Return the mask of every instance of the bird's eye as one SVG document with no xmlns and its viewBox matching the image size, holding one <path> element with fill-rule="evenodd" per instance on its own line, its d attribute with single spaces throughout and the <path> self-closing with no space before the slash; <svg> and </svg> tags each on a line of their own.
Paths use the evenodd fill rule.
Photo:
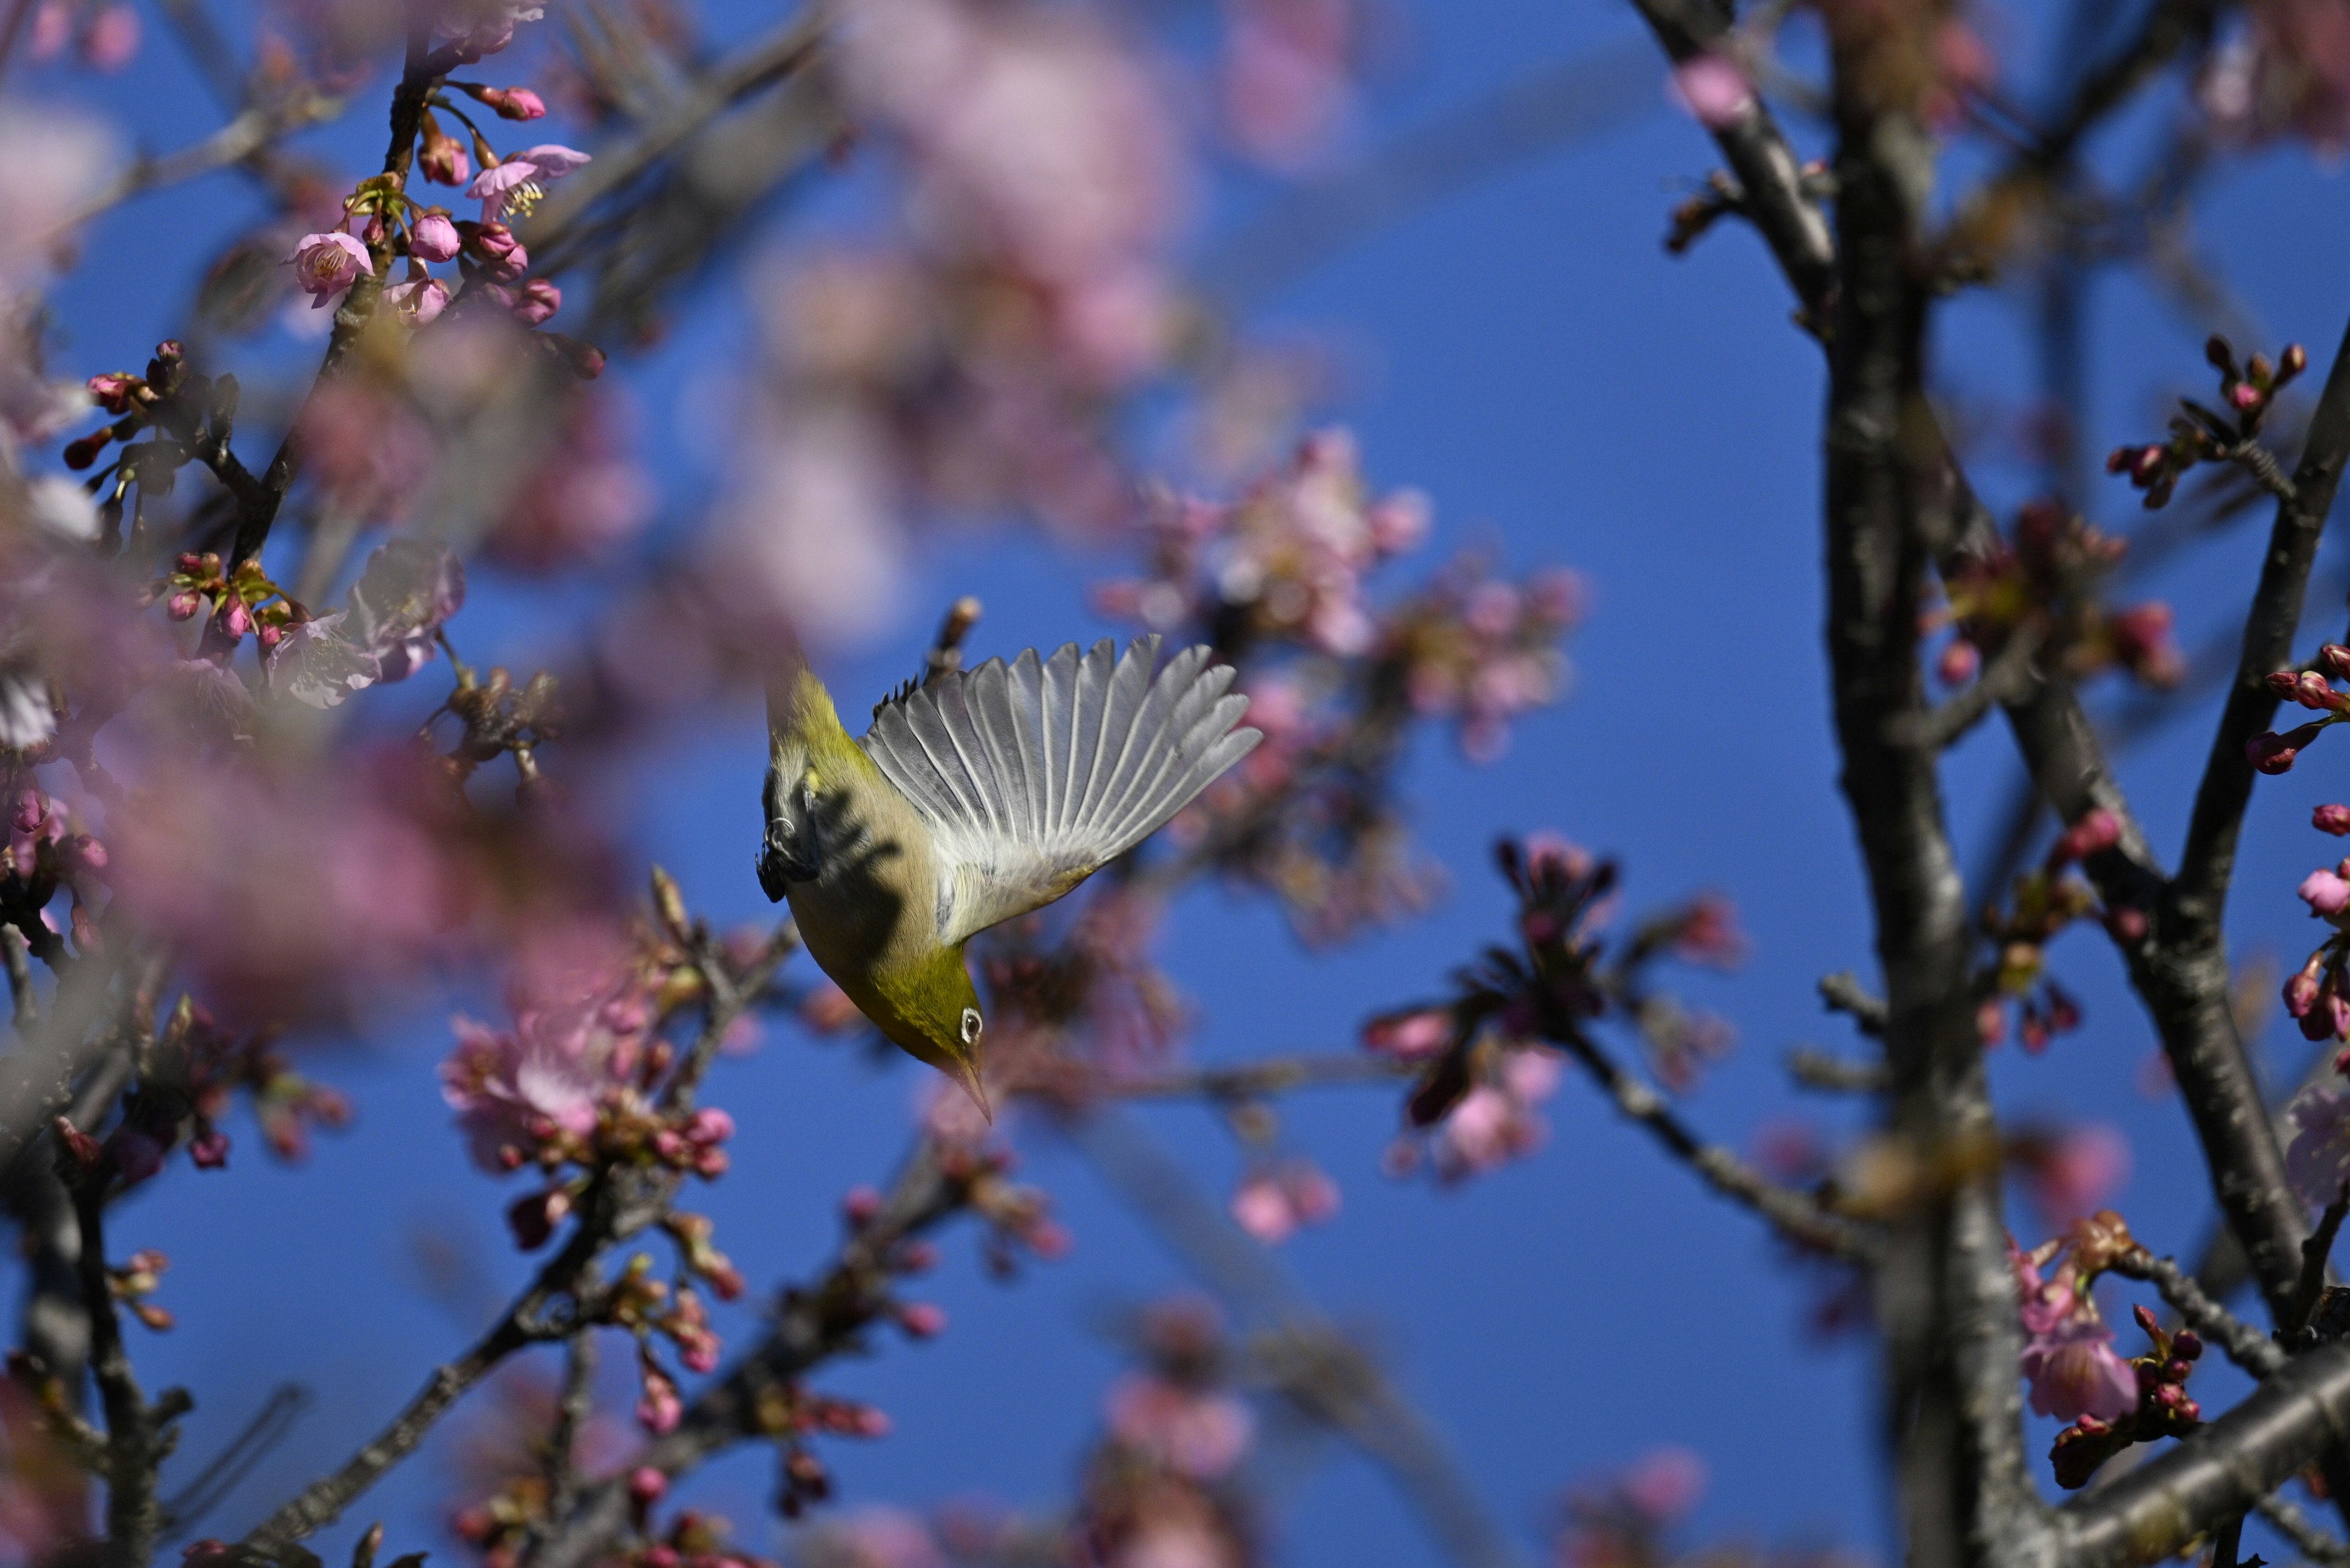
<svg viewBox="0 0 2350 1568">
<path fill-rule="evenodd" d="M 960 1030 L 961 1039 L 965 1045 L 975 1044 L 980 1036 L 983 1026 L 982 1017 L 977 1009 L 966 1008 L 962 1012 Z"/>
</svg>

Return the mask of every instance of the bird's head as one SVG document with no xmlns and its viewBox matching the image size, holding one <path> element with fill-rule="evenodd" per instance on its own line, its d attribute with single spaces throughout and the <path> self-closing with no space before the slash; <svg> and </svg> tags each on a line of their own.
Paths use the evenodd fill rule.
<svg viewBox="0 0 2350 1568">
<path fill-rule="evenodd" d="M 993 1116 L 983 1079 L 983 1016 L 960 947 L 937 947 L 919 961 L 875 979 L 882 1006 L 868 1010 L 886 1036 L 918 1059 L 943 1072 L 962 1087 L 991 1122 Z"/>
</svg>

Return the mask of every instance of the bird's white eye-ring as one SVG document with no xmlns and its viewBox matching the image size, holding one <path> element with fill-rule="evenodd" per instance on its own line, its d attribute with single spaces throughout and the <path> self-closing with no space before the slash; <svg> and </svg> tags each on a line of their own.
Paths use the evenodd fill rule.
<svg viewBox="0 0 2350 1568">
<path fill-rule="evenodd" d="M 977 1009 L 966 1007 L 962 1012 L 960 1025 L 960 1035 L 962 1044 L 969 1045 L 977 1043 L 983 1026 L 982 1017 Z"/>
</svg>

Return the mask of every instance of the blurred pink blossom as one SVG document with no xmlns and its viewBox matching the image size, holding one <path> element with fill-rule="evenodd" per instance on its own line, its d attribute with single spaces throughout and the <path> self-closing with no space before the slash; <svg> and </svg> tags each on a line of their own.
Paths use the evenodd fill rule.
<svg viewBox="0 0 2350 1568">
<path fill-rule="evenodd" d="M 2333 1203 L 2350 1177 L 2350 1089 L 2324 1082 L 2309 1084 L 2293 1097 L 2285 1111 L 2295 1130 L 2286 1151 L 2287 1173 L 2297 1194 L 2313 1208 Z"/>
<path fill-rule="evenodd" d="M 1243 154 L 1275 170 L 1296 171 L 1312 167 L 1330 151 L 1355 108 L 1354 59 L 1360 26 L 1354 0 L 1226 0 L 1227 27 L 1219 71 L 1223 114 L 1232 140 Z"/>
<path fill-rule="evenodd" d="M 1618 1479 L 1618 1487 L 1625 1499 L 1644 1516 L 1660 1526 L 1674 1523 L 1691 1511 L 1701 1498 L 1708 1484 L 1708 1468 L 1700 1456 L 1685 1448 L 1670 1446 L 1651 1449 L 1636 1459 Z"/>
<path fill-rule="evenodd" d="M 1109 1428 L 1119 1440 L 1151 1455 L 1157 1461 L 1195 1480 L 1212 1480 L 1229 1472 L 1245 1453 L 1253 1437 L 1253 1418 L 1245 1405 L 1228 1394 L 1184 1387 L 1155 1374 L 1135 1373 L 1120 1378 L 1108 1393 L 1106 1408 Z"/>
<path fill-rule="evenodd" d="M 2087 1414 L 2110 1421 L 2136 1408 L 2138 1399 L 2137 1373 L 2114 1347 L 2113 1330 L 2091 1318 L 2070 1315 L 2043 1332 L 2033 1334 L 2022 1352 L 2022 1369 L 2031 1386 L 2030 1404 L 2035 1413 L 2070 1423 Z"/>
<path fill-rule="evenodd" d="M 1742 67 L 1722 55 L 1706 53 L 1675 66 L 1670 78 L 1673 99 L 1704 126 L 1717 130 L 1736 121 L 1754 103 L 1754 95 Z"/>
<path fill-rule="evenodd" d="M 1336 1216 L 1342 1199 L 1336 1183 L 1309 1160 L 1292 1159 L 1253 1172 L 1236 1189 L 1229 1208 L 1236 1222 L 1253 1238 L 1271 1246 L 1284 1241 L 1302 1227 L 1324 1223 Z"/>
<path fill-rule="evenodd" d="M 2061 1227 L 2095 1211 L 2127 1179 L 2131 1167 L 2131 1148 L 2126 1137 L 2110 1124 L 2093 1123 L 2068 1128 L 2024 1160 L 2024 1175 L 2030 1194 L 2053 1226 Z"/>
</svg>

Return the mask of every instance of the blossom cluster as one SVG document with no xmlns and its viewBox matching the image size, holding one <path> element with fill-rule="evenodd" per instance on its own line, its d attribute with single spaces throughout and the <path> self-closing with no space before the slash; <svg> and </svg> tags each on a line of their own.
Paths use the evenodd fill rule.
<svg viewBox="0 0 2350 1568">
<path fill-rule="evenodd" d="M 2197 83 L 2197 100 L 2211 127 L 2230 142 L 2257 143 L 2285 133 L 2300 137 L 2333 156 L 2350 147 L 2350 9 L 2336 0 L 2256 0 L 2241 8 L 2241 16 L 2203 62 Z"/>
<path fill-rule="evenodd" d="M 2121 823 L 2102 807 L 2089 809 L 2054 838 L 2040 866 L 2018 877 L 2007 907 L 1986 909 L 1983 924 L 1997 950 L 1993 991 L 1979 1004 L 1977 1029 L 1985 1045 L 1996 1045 L 2008 1036 L 2010 1004 L 2016 1008 L 2016 1035 L 2028 1054 L 2043 1052 L 2054 1037 L 2079 1028 L 2082 1015 L 2079 1002 L 2047 972 L 2047 947 L 2056 935 L 2079 919 L 2095 917 L 2126 947 L 2143 940 L 2148 928 L 2145 911 L 2123 905 L 2102 909 L 2092 887 L 2071 868 L 2114 848 L 2121 841 Z"/>
<path fill-rule="evenodd" d="M 2133 1313 L 2152 1345 L 2147 1355 L 2129 1360 L 2121 1357 L 2092 1293 L 2097 1278 L 2139 1247 L 2119 1215 L 2101 1210 L 2028 1253 L 2010 1246 L 2021 1323 L 2026 1336 L 2021 1368 L 2030 1386 L 2032 1409 L 2069 1423 L 2057 1437 L 2050 1457 L 2059 1484 L 2071 1490 L 2084 1486 L 2104 1460 L 2134 1443 L 2188 1435 L 2199 1422 L 2199 1407 L 2184 1388 L 2203 1347 L 2191 1330 L 2166 1334 L 2152 1314 L 2140 1305 Z"/>
<path fill-rule="evenodd" d="M 2247 742 L 2246 755 L 2257 771 L 2270 775 L 2289 772 L 2300 755 L 2323 731 L 2350 715 L 2350 695 L 2334 690 L 2333 680 L 2350 678 L 2350 647 L 2330 643 L 2320 648 L 2314 669 L 2273 671 L 2266 679 L 2269 689 L 2282 700 L 2318 712 L 2321 717 L 2285 732 L 2265 732 Z M 2337 832 L 2322 816 L 2318 824 L 2322 830 Z"/>
<path fill-rule="evenodd" d="M 1562 692 L 1566 670 L 1557 644 L 1581 617 L 1582 589 L 1572 574 L 1547 571 L 1513 584 L 1466 558 L 1388 605 L 1374 602 L 1369 580 L 1378 568 L 1426 540 L 1430 505 L 1413 491 L 1376 493 L 1365 480 L 1353 438 L 1334 429 L 1309 437 L 1228 504 L 1158 492 L 1144 523 L 1144 574 L 1100 586 L 1096 603 L 1153 629 L 1206 640 L 1240 665 L 1263 743 L 1174 825 L 1173 836 L 1228 872 L 1280 897 L 1303 936 L 1326 943 L 1425 906 L 1434 887 L 1391 803 L 1389 779 L 1413 722 L 1448 720 L 1471 758 L 1492 759 L 1505 744 L 1510 722 Z"/>
<path fill-rule="evenodd" d="M 1964 684 L 2026 628 L 2040 639 L 2039 659 L 2079 680 L 2115 667 L 2152 688 L 2174 687 L 2184 675 L 2184 660 L 2175 641 L 2171 607 L 2156 600 L 2119 609 L 2105 606 L 2096 590 L 2126 553 L 2127 542 L 2107 535 L 2057 504 L 2040 500 L 2022 507 L 2012 533 L 1945 573 L 1947 616 L 1954 633 L 1940 653 L 1937 670 L 1947 684 Z"/>
<path fill-rule="evenodd" d="M 1688 1087 L 1700 1062 L 1727 1047 L 1727 1025 L 1690 1010 L 1650 985 L 1648 971 L 1662 956 L 1716 967 L 1739 961 L 1747 946 L 1728 900 L 1710 894 L 1641 922 L 1611 953 L 1605 930 L 1615 909 L 1616 867 L 1554 834 L 1500 842 L 1496 860 L 1519 899 L 1517 952 L 1491 948 L 1479 967 L 1461 971 L 1459 994 L 1448 1003 L 1422 1003 L 1374 1016 L 1361 1032 L 1365 1049 L 1419 1069 L 1405 1106 L 1408 1133 L 1388 1150 L 1387 1168 L 1403 1175 L 1428 1162 L 1440 1180 L 1458 1181 L 1538 1149 L 1548 1131 L 1538 1107 L 1555 1093 L 1563 1074 L 1562 1056 L 1552 1045 L 1575 1044 L 1593 1023 L 1612 1011 L 1631 1022 L 1659 1077 L 1670 1086 Z"/>
<path fill-rule="evenodd" d="M 2106 459 L 2107 472 L 2125 475 L 2143 494 L 2148 510 L 2159 509 L 2170 500 L 2179 478 L 2199 464 L 2234 462 L 2274 464 L 2257 446 L 2263 421 L 2274 405 L 2275 396 L 2307 369 L 2307 353 L 2299 343 L 2288 346 L 2274 363 L 2260 353 L 2241 366 L 2229 341 L 2216 334 L 2206 342 L 2207 359 L 2220 375 L 2220 397 L 2226 411 L 2214 410 L 2192 399 L 2179 399 L 2183 413 L 2171 417 L 2169 439 L 2164 442 L 2116 448 Z"/>
</svg>

